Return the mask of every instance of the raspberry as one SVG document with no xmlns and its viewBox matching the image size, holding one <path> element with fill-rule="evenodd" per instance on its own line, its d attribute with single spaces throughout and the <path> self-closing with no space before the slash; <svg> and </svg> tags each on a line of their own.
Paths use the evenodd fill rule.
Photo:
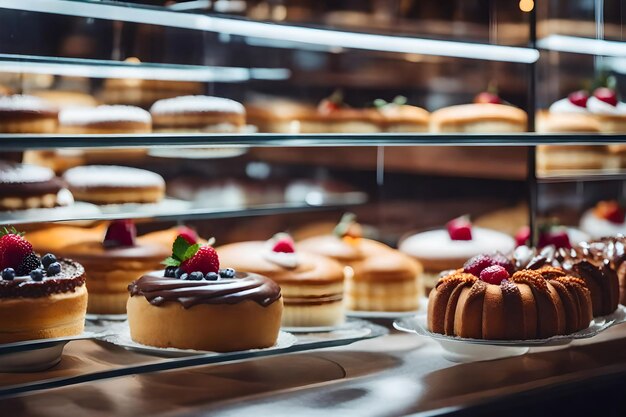
<svg viewBox="0 0 626 417">
<path fill-rule="evenodd" d="M 134 246 L 137 233 L 134 223 L 130 220 L 117 220 L 110 223 L 107 229 L 103 243 L 105 247 L 123 247 Z"/>
<path fill-rule="evenodd" d="M 184 271 L 189 274 L 193 272 L 201 272 L 204 274 L 211 272 L 219 273 L 219 259 L 217 253 L 213 247 L 209 246 L 201 246 L 198 250 L 191 258 L 181 263 L 180 268 Z"/>
<path fill-rule="evenodd" d="M 511 275 L 514 271 L 514 266 L 513 264 L 506 256 L 499 252 L 497 252 L 489 256 L 493 261 L 494 265 L 497 265 L 502 267 Z"/>
<path fill-rule="evenodd" d="M 571 103 L 577 106 L 584 108 L 586 108 L 588 99 L 588 95 L 586 91 L 582 90 L 580 90 L 569 94 L 568 98 Z"/>
<path fill-rule="evenodd" d="M 597 99 L 606 103 L 612 106 L 617 106 L 618 102 L 617 97 L 615 91 L 605 87 L 601 87 L 596 89 L 593 94 Z"/>
<path fill-rule="evenodd" d="M 487 255 L 481 254 L 475 256 L 471 258 L 465 263 L 463 268 L 464 272 L 472 274 L 478 277 L 483 270 L 488 267 L 494 265 L 493 259 Z"/>
<path fill-rule="evenodd" d="M 276 239 L 272 249 L 273 252 L 286 253 L 295 253 L 295 244 L 292 238 L 288 235 L 287 234 L 276 236 Z"/>
<path fill-rule="evenodd" d="M 197 243 L 199 239 L 198 235 L 194 230 L 190 228 L 185 226 L 182 226 L 178 228 L 178 236 L 180 236 L 185 239 L 188 243 L 192 245 Z"/>
<path fill-rule="evenodd" d="M 472 240 L 472 233 L 471 224 L 467 216 L 462 216 L 449 221 L 446 226 L 449 236 L 451 240 L 460 240 L 465 241 Z"/>
<path fill-rule="evenodd" d="M 493 265 L 488 267 L 481 271 L 480 275 L 480 279 L 490 284 L 498 285 L 504 280 L 509 278 L 510 276 L 506 269 L 501 266 L 497 265 Z"/>
<path fill-rule="evenodd" d="M 482 92 L 477 95 L 476 95 L 474 99 L 474 103 L 482 104 L 502 104 L 502 101 L 498 95 L 488 92 Z"/>
<path fill-rule="evenodd" d="M 34 253 L 32 245 L 19 234 L 13 230 L 10 231 L 5 228 L 0 239 L 0 269 L 13 268 L 17 270 L 28 254 Z"/>
<path fill-rule="evenodd" d="M 559 228 L 551 230 L 545 232 L 540 235 L 538 243 L 538 248 L 542 248 L 546 246 L 553 245 L 557 249 L 563 248 L 567 249 L 571 248 L 571 245 L 568 234 L 566 229 Z"/>
</svg>

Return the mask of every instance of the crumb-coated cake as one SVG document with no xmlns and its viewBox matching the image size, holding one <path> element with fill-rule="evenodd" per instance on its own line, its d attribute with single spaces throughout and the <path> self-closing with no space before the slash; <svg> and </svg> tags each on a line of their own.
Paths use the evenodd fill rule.
<svg viewBox="0 0 626 417">
<path fill-rule="evenodd" d="M 245 127 L 246 121 L 245 109 L 243 105 L 233 100 L 219 97 L 195 95 L 197 96 L 181 96 L 173 98 L 159 100 L 153 104 L 150 110 L 153 120 L 154 132 L 220 132 L 227 133 L 240 131 Z"/>
<path fill-rule="evenodd" d="M 0 234 L 0 316 L 0 343 L 7 343 L 30 340 L 78 335 L 83 332 L 87 300 L 87 292 L 85 284 L 85 271 L 79 263 L 66 259 L 58 259 L 52 254 L 46 254 L 40 258 L 33 250 L 32 245 L 14 230 L 5 229 Z"/>
<path fill-rule="evenodd" d="M 225 352 L 270 347 L 276 344 L 280 328 L 283 305 L 280 286 L 268 278 L 257 274 L 236 271 L 230 268 L 220 269 L 220 261 L 214 248 L 209 245 L 192 245 L 180 236 L 174 243 L 171 257 L 166 259 L 166 269 L 147 273 L 128 286 L 129 296 L 127 307 L 131 337 L 135 342 L 150 346 Z"/>
<path fill-rule="evenodd" d="M 60 249 L 59 253 L 78 261 L 84 266 L 88 274 L 87 284 L 90 294 L 88 312 L 94 314 L 122 314 L 126 312 L 127 287 L 130 282 L 149 271 L 159 268 L 163 259 L 168 255 L 169 250 L 160 243 L 137 243 L 135 226 L 132 222 L 125 220 L 110 223 L 103 240 L 101 236 L 93 239 L 70 244 Z"/>
<path fill-rule="evenodd" d="M 427 324 L 430 331 L 447 335 L 467 338 L 516 340 L 539 339 L 572 333 L 587 328 L 592 320 L 592 306 L 590 293 L 583 280 L 569 275 L 560 268 L 545 266 L 537 269 L 525 268 L 515 271 L 512 264 L 495 263 L 489 256 L 480 255 L 469 260 L 463 269 L 444 276 L 430 293 L 427 317 Z"/>
<path fill-rule="evenodd" d="M 433 288 L 439 277 L 441 272 L 460 268 L 468 258 L 483 253 L 490 253 L 498 251 L 507 254 L 515 248 L 515 240 L 507 234 L 498 231 L 473 226 L 467 217 L 462 216 L 448 222 L 445 229 L 436 229 L 414 234 L 402 240 L 399 245 L 399 250 L 418 260 L 424 266 L 423 282 L 427 293 Z"/>
<path fill-rule="evenodd" d="M 65 182 L 55 176 L 54 172 L 48 168 L 25 164 L 4 161 L 0 161 L 0 211 L 40 208 L 49 208 L 73 204 L 73 197 L 66 187 Z"/>
<path fill-rule="evenodd" d="M 357 224 L 354 215 L 348 214 L 342 218 L 332 235 L 326 235 L 311 237 L 298 242 L 298 250 L 315 253 L 335 259 L 346 267 L 345 302 L 347 310 L 360 311 L 384 311 L 391 312 L 414 311 L 419 308 L 419 302 L 422 267 L 418 262 L 382 243 L 362 237 L 361 225 Z"/>
<path fill-rule="evenodd" d="M 159 174 L 138 168 L 108 165 L 90 165 L 72 168 L 65 172 L 63 177 L 76 200 L 99 204 L 140 203 L 155 203 L 163 199 L 165 192 L 165 181 Z"/>
<path fill-rule="evenodd" d="M 451 132 L 476 133 L 526 132 L 527 128 L 527 115 L 525 111 L 514 106 L 505 104 L 499 97 L 491 93 L 483 92 L 476 96 L 474 103 L 451 106 L 440 109 L 431 114 L 430 127 L 431 132 L 446 133 Z"/>
<path fill-rule="evenodd" d="M 72 107 L 63 109 L 59 114 L 59 133 L 72 134 L 110 134 L 133 133 L 150 133 L 152 129 L 152 122 L 150 113 L 138 107 L 118 105 L 102 105 L 95 107 Z"/>
<path fill-rule="evenodd" d="M 44 100 L 37 97 L 26 95 L 9 95 L 5 96 L 0 96 L 0 132 L 5 133 L 55 133 L 57 128 L 58 120 L 58 109 L 52 104 Z"/>
<path fill-rule="evenodd" d="M 342 323 L 344 318 L 343 298 L 344 286 L 344 268 L 340 263 L 330 258 L 302 251 L 296 251 L 291 236 L 284 234 L 278 234 L 267 242 L 257 241 L 230 244 L 216 248 L 220 258 L 221 265 L 260 274 L 268 277 L 280 285 L 283 294 L 284 310 L 282 324 L 288 327 L 307 327 L 330 326 Z"/>
</svg>

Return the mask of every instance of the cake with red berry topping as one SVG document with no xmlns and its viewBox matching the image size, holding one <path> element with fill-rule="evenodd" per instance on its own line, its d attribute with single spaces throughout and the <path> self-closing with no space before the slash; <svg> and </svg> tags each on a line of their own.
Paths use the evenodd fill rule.
<svg viewBox="0 0 626 417">
<path fill-rule="evenodd" d="M 376 133 L 381 131 L 380 126 L 381 117 L 379 113 L 374 109 L 369 108 L 363 109 L 352 108 L 345 103 L 343 99 L 343 95 L 340 91 L 336 91 L 329 97 L 322 100 L 317 107 L 317 111 L 303 112 L 298 115 L 297 123 L 298 133 Z"/>
<path fill-rule="evenodd" d="M 430 119 L 430 131 L 438 133 L 460 132 L 465 133 L 492 133 L 523 132 L 527 131 L 527 113 L 521 109 L 507 104 L 497 95 L 487 92 L 483 92 L 476 96 L 472 104 L 457 105 L 443 108 L 432 113 Z"/>
<path fill-rule="evenodd" d="M 54 172 L 48 168 L 4 161 L 0 161 L 0 211 L 41 208 L 50 208 L 72 204 L 74 200 L 72 194 L 68 190 L 64 181 L 55 176 Z"/>
<path fill-rule="evenodd" d="M 587 103 L 587 108 L 594 116 L 598 120 L 602 132 L 609 133 L 621 133 L 626 132 L 626 103 L 619 101 L 615 90 L 611 88 L 601 87 L 594 90 L 593 94 L 589 99 Z"/>
<path fill-rule="evenodd" d="M 338 260 L 345 267 L 346 275 L 345 300 L 346 308 L 353 311 L 374 311 L 395 312 L 414 311 L 419 308 L 419 301 L 422 267 L 418 262 L 382 243 L 362 237 L 361 227 L 352 213 L 345 214 L 332 234 L 312 237 L 303 240 L 298 243 L 298 248 L 304 251 L 315 253 Z"/>
<path fill-rule="evenodd" d="M 182 96 L 159 100 L 154 103 L 150 110 L 153 120 L 155 132 L 221 132 L 226 133 L 239 132 L 245 127 L 246 121 L 245 109 L 243 105 L 233 100 L 217 97 L 197 95 L 193 96 Z"/>
<path fill-rule="evenodd" d="M 491 253 L 495 252 L 508 253 L 514 249 L 515 241 L 507 234 L 494 230 L 473 226 L 466 215 L 447 222 L 446 229 L 430 230 L 414 234 L 402 240 L 399 245 L 399 250 L 418 260 L 424 266 L 424 285 L 427 293 L 432 289 L 439 278 L 441 272 L 460 268 L 467 259 L 481 253 Z"/>
<path fill-rule="evenodd" d="M 619 235 L 626 235 L 626 223 L 625 221 L 626 213 L 623 207 L 616 201 L 600 201 L 594 208 L 590 209 L 583 214 L 580 223 L 580 229 L 595 239 Z"/>
<path fill-rule="evenodd" d="M 169 250 L 161 244 L 145 241 L 137 242 L 135 225 L 130 221 L 126 220 L 112 221 L 106 231 L 104 238 L 96 237 L 70 244 L 59 249 L 60 253 L 78 261 L 83 264 L 88 274 L 87 284 L 90 294 L 88 312 L 92 314 L 122 314 L 126 312 L 127 287 L 130 282 L 149 271 L 159 268 L 163 259 L 167 256 Z"/>
<path fill-rule="evenodd" d="M 173 244 L 172 255 L 165 260 L 166 269 L 146 273 L 128 286 L 129 297 L 127 307 L 131 337 L 135 342 L 150 346 L 225 352 L 270 347 L 276 344 L 280 328 L 283 306 L 280 286 L 268 278 L 254 273 L 236 271 L 230 268 L 220 269 L 220 260 L 210 241 L 207 245 L 191 244 L 181 236 Z"/>
<path fill-rule="evenodd" d="M 0 343 L 9 343 L 21 341 L 78 335 L 83 332 L 87 301 L 87 292 L 85 284 L 85 271 L 79 263 L 66 259 L 58 259 L 52 254 L 46 254 L 41 258 L 35 253 L 31 244 L 13 229 L 9 230 L 5 228 L 0 234 L 0 316 Z"/>
<path fill-rule="evenodd" d="M 239 270 L 243 270 L 269 277 L 281 286 L 284 301 L 283 326 L 290 327 L 312 327 L 331 326 L 342 324 L 344 317 L 344 305 L 343 301 L 344 285 L 344 268 L 340 263 L 330 258 L 302 251 L 296 251 L 292 238 L 286 234 L 278 234 L 267 242 L 257 241 L 230 244 L 216 248 L 222 265 Z"/>
<path fill-rule="evenodd" d="M 77 200 L 98 204 L 141 203 L 155 203 L 162 200 L 165 194 L 165 181 L 159 174 L 149 171 L 132 167 L 101 165 L 90 165 L 71 168 L 62 176 Z"/>
<path fill-rule="evenodd" d="M 546 265 L 529 264 L 518 267 L 502 255 L 498 260 L 488 255 L 477 255 L 466 262 L 464 267 L 441 278 L 430 294 L 427 318 L 428 329 L 433 332 L 453 336 L 478 339 L 511 340 L 544 339 L 557 335 L 569 334 L 587 328 L 592 320 L 592 304 L 590 291 L 582 279 L 572 276 L 562 269 Z"/>
<path fill-rule="evenodd" d="M 547 246 L 553 246 L 558 249 L 562 248 L 567 249 L 589 240 L 590 236 L 584 232 L 578 229 L 561 225 L 557 223 L 548 222 L 539 226 L 538 231 L 539 235 L 537 241 L 537 247 L 541 249 Z M 518 230 L 515 236 L 516 246 L 530 246 L 530 227 L 524 226 Z"/>
</svg>

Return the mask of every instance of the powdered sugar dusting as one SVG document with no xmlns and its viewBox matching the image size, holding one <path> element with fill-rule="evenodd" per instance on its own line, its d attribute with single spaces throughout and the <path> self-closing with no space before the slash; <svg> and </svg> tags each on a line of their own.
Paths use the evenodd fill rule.
<svg viewBox="0 0 626 417">
<path fill-rule="evenodd" d="M 71 186 L 88 187 L 110 186 L 117 187 L 130 187 L 135 186 L 139 187 L 148 186 L 164 186 L 164 181 L 161 176 L 153 172 L 141 169 L 128 167 L 118 166 L 93 165 L 72 168 L 65 172 L 63 177 Z"/>
<path fill-rule="evenodd" d="M 56 107 L 52 104 L 38 97 L 26 95 L 12 95 L 8 96 L 0 96 L 0 111 L 46 111 L 53 112 L 57 111 Z"/>
<path fill-rule="evenodd" d="M 54 177 L 54 173 L 51 169 L 39 166 L 22 164 L 0 161 L 0 183 L 32 183 L 49 181 Z"/>
<path fill-rule="evenodd" d="M 159 100 L 153 104 L 150 111 L 153 114 L 184 113 L 185 112 L 217 112 L 245 114 L 244 106 L 240 103 L 230 99 L 210 96 L 194 95 L 188 96 L 181 96 L 169 99 L 165 99 Z"/>
<path fill-rule="evenodd" d="M 125 122 L 136 122 L 150 124 L 151 120 L 150 113 L 138 107 L 122 105 L 102 105 L 93 108 L 89 107 L 69 108 L 63 109 L 59 115 L 59 121 L 61 125 L 87 125 L 95 123 L 114 122 L 118 121 Z"/>
</svg>

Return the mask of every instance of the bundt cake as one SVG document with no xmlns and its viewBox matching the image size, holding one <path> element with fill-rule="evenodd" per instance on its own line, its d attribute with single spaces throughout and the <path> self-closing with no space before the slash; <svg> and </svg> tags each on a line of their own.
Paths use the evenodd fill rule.
<svg viewBox="0 0 626 417">
<path fill-rule="evenodd" d="M 594 265 L 601 265 L 603 271 L 608 278 L 610 283 L 609 287 L 610 295 L 605 311 L 614 311 L 617 306 L 617 303 L 626 305 L 626 237 L 621 235 L 592 241 L 587 244 L 583 244 L 580 251 L 589 254 Z"/>
<path fill-rule="evenodd" d="M 447 335 L 468 338 L 511 340 L 538 339 L 572 333 L 588 327 L 592 318 L 592 302 L 590 292 L 582 279 L 569 275 L 562 269 L 545 264 L 536 269 L 524 268 L 515 271 L 515 265 L 502 255 L 478 255 L 467 262 L 463 268 L 441 278 L 430 294 L 427 319 L 429 331 Z"/>
</svg>

